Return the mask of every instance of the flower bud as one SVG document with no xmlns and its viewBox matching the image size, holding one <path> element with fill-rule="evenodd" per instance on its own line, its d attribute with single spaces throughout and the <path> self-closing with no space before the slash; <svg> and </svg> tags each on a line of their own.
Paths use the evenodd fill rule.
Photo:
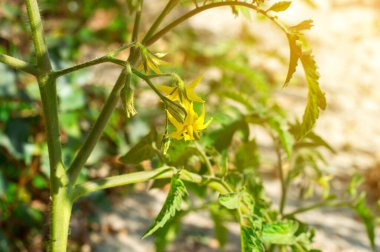
<svg viewBox="0 0 380 252">
<path fill-rule="evenodd" d="M 138 112 L 135 110 L 134 103 L 134 91 L 131 85 L 132 71 L 129 65 L 127 67 L 128 72 L 124 86 L 121 91 L 120 93 L 122 104 L 124 111 L 126 114 L 127 118 L 130 118 L 136 114 Z"/>
<path fill-rule="evenodd" d="M 179 122 L 182 123 L 184 123 L 187 113 L 183 106 L 182 105 L 166 98 L 163 100 L 166 106 L 167 111 Z"/>
</svg>

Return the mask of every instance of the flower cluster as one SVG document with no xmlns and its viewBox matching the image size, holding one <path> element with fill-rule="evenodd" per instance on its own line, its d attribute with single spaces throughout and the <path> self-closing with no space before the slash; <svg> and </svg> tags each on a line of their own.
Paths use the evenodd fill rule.
<svg viewBox="0 0 380 252">
<path fill-rule="evenodd" d="M 169 120 L 171 124 L 175 127 L 176 131 L 168 135 L 170 138 L 179 139 L 177 140 L 183 139 L 186 141 L 199 139 L 201 131 L 208 127 L 212 119 L 205 123 L 205 111 L 204 100 L 199 97 L 195 92 L 195 88 L 200 82 L 203 76 L 201 75 L 195 80 L 182 88 L 180 84 L 175 87 L 168 86 L 164 85 L 158 86 L 158 90 L 159 90 L 167 95 L 166 97 L 172 101 L 178 101 L 182 105 L 186 112 L 186 116 L 183 122 L 176 120 L 171 113 L 167 110 L 167 115 Z M 202 103 L 202 110 L 199 116 L 194 110 L 194 102 Z"/>
</svg>

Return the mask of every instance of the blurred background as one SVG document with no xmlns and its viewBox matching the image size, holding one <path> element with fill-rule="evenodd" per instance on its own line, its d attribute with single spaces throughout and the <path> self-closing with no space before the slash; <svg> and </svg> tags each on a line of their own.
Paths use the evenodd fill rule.
<svg viewBox="0 0 380 252">
<path fill-rule="evenodd" d="M 326 92 L 328 107 L 320 116 L 315 129 L 335 149 L 335 153 L 325 152 L 328 162 L 323 168 L 335 177 L 331 190 L 342 190 L 352 175 L 358 172 L 366 178 L 362 189 L 367 191 L 370 202 L 374 207 L 380 195 L 380 92 L 377 87 L 380 74 L 380 3 L 375 0 L 331 0 L 307 1 L 293 1 L 291 8 L 278 16 L 287 24 L 294 25 L 305 19 L 314 19 L 314 28 L 306 33 L 319 67 L 321 88 Z M 198 90 L 205 96 L 212 115 L 219 101 L 217 90 L 219 86 L 242 85 L 249 82 L 258 92 L 252 98 L 267 102 L 275 102 L 284 108 L 290 121 L 301 118 L 306 101 L 307 91 L 302 72 L 298 72 L 287 88 L 282 88 L 287 69 L 289 51 L 286 38 L 273 24 L 254 13 L 248 17 L 232 15 L 228 7 L 202 13 L 179 27 L 155 44 L 152 50 L 167 53 L 165 71 L 178 73 L 187 82 L 204 72 L 205 78 Z M 49 200 L 48 180 L 49 172 L 43 124 L 37 84 L 34 79 L 0 64 L 0 251 L 44 251 L 43 244 L 48 237 L 47 215 Z M 70 237 L 70 250 L 75 251 L 154 251 L 153 239 L 140 239 L 158 211 L 166 195 L 165 188 L 149 190 L 147 185 L 140 184 L 130 188 L 118 188 L 94 194 L 78 202 L 74 207 Z M 133 22 L 125 0 L 94 1 L 86 0 L 75 1 L 41 0 L 40 2 L 50 54 L 56 70 L 100 56 L 118 47 L 130 39 Z M 106 64 L 72 74 L 59 79 L 58 86 L 60 101 L 62 140 L 65 147 L 64 160 L 70 160 L 101 108 L 120 70 L 115 66 Z M 117 159 L 148 132 L 152 124 L 162 125 L 162 112 L 157 105 L 158 100 L 151 91 L 142 88 L 137 91 L 136 100 L 138 115 L 127 121 L 120 107 L 116 110 L 104 135 L 87 164 L 88 169 L 81 174 L 82 179 L 127 173 L 136 167 L 121 164 Z M 351 213 L 337 208 L 307 213 L 301 218 L 317 228 L 316 247 L 326 251 L 370 251 L 363 228 Z M 33 48 L 28 30 L 23 0 L 0 0 L 0 51 L 33 62 Z M 206 212 L 189 214 L 184 220 L 180 234 L 167 251 L 221 251 L 213 235 L 213 225 Z M 142 31 L 146 31 L 165 1 L 145 0 Z M 267 192 L 275 205 L 278 200 L 279 185 L 275 172 L 264 171 Z M 229 238 L 225 251 L 239 251 L 239 227 L 231 224 Z M 259 143 L 270 150 L 271 143 L 263 136 Z M 169 20 L 187 10 L 184 8 L 168 16 Z M 295 194 L 292 204 L 298 204 Z M 128 51 L 120 57 L 128 58 Z"/>
</svg>

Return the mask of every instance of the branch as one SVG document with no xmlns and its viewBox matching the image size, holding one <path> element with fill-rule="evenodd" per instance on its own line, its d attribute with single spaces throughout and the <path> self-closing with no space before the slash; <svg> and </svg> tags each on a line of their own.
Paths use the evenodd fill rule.
<svg viewBox="0 0 380 252">
<path fill-rule="evenodd" d="M 118 102 L 120 97 L 119 94 L 125 83 L 128 73 L 127 68 L 124 68 L 116 82 L 116 83 L 109 96 L 102 110 L 86 139 L 83 144 L 80 148 L 72 163 L 67 172 L 69 176 L 70 184 L 74 185 L 80 173 L 80 172 L 101 136 Z"/>
<path fill-rule="evenodd" d="M 206 10 L 226 6 L 240 6 L 248 8 L 254 10 L 259 13 L 265 16 L 274 22 L 279 28 L 285 32 L 287 32 L 287 28 L 278 21 L 275 16 L 270 16 L 267 12 L 252 4 L 246 2 L 230 1 L 220 2 L 208 4 L 196 8 L 181 16 L 170 23 L 152 36 L 145 41 L 144 45 L 148 46 L 152 44 L 168 32 L 178 25 L 195 15 Z"/>
<path fill-rule="evenodd" d="M 37 77 L 38 73 L 37 67 L 24 61 L 8 55 L 2 54 L 0 54 L 0 62 L 4 63 L 5 64 L 14 69 L 24 71 L 22 72 L 28 73 Z"/>
<path fill-rule="evenodd" d="M 211 176 L 214 176 L 214 171 L 211 164 L 209 159 L 203 149 L 201 145 L 196 142 L 195 141 L 195 146 L 198 153 L 201 157 L 203 160 Z"/>
<path fill-rule="evenodd" d="M 144 37 L 142 41 L 143 44 L 150 38 L 157 29 L 164 19 L 170 12 L 175 6 L 178 2 L 178 0 L 169 0 L 167 4 L 163 10 L 154 22 Z"/>
<path fill-rule="evenodd" d="M 127 63 L 126 61 L 115 58 L 121 51 L 128 49 L 134 46 L 135 44 L 136 43 L 131 43 L 126 45 L 125 45 L 113 51 L 106 54 L 106 55 L 84 63 L 80 64 L 64 69 L 56 71 L 55 71 L 51 74 L 56 78 L 61 77 L 59 76 L 65 75 L 78 70 L 106 62 L 112 63 L 125 67 Z"/>
<path fill-rule="evenodd" d="M 300 208 L 283 216 L 285 218 L 290 218 L 297 214 L 303 213 L 314 209 L 326 207 L 341 207 L 350 206 L 350 202 L 345 201 L 341 201 L 333 202 L 326 200 L 328 201 L 319 202 L 306 207 Z"/>
<path fill-rule="evenodd" d="M 132 36 L 132 42 L 136 42 L 138 38 L 138 34 L 140 25 L 141 15 L 143 3 L 143 0 L 140 0 L 140 1 L 135 17 L 134 26 Z"/>
<path fill-rule="evenodd" d="M 40 14 L 38 5 L 37 0 L 26 0 L 26 4 L 28 16 L 30 24 L 32 35 L 37 61 L 37 63 L 39 70 L 42 74 L 46 74 L 50 72 L 52 68 L 51 65 L 46 44 L 44 39 L 43 32 L 43 27 Z"/>
<path fill-rule="evenodd" d="M 231 188 L 223 181 L 219 178 L 213 177 L 201 176 L 201 175 L 184 170 L 179 170 L 173 167 L 167 167 L 169 166 L 148 171 L 136 172 L 128 174 L 109 177 L 92 181 L 88 181 L 83 183 L 77 184 L 74 188 L 72 192 L 72 199 L 77 200 L 78 198 L 93 192 L 104 189 L 138 183 L 148 181 L 154 179 L 163 179 L 170 178 L 179 172 L 180 176 L 180 179 L 190 182 L 202 185 L 206 185 L 222 194 L 232 192 Z"/>
<path fill-rule="evenodd" d="M 55 71 L 51 74 L 56 78 L 60 77 L 67 74 L 77 71 L 81 69 L 85 68 L 99 64 L 107 62 L 116 64 L 120 66 L 125 67 L 127 63 L 126 62 L 126 61 L 121 60 L 108 55 L 106 55 L 84 63 L 80 64 L 64 69 L 56 71 Z"/>
</svg>

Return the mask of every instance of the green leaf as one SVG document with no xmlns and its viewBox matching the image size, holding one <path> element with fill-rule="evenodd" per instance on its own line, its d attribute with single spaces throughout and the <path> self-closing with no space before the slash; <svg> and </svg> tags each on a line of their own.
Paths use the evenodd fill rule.
<svg viewBox="0 0 380 252">
<path fill-rule="evenodd" d="M 289 42 L 290 53 L 290 57 L 288 71 L 286 79 L 283 86 L 286 87 L 291 79 L 293 75 L 296 70 L 298 62 L 302 54 L 302 44 L 300 40 L 299 39 L 298 35 L 294 34 L 287 34 L 288 44 Z"/>
<path fill-rule="evenodd" d="M 358 201 L 355 205 L 354 208 L 355 212 L 359 215 L 365 226 L 368 239 L 369 239 L 371 247 L 373 251 L 378 251 L 376 250 L 375 237 L 375 229 L 376 225 L 375 222 L 375 218 L 373 214 L 369 208 L 367 207 L 366 202 L 365 194 L 363 193 L 360 197 Z"/>
<path fill-rule="evenodd" d="M 165 252 L 166 250 L 166 246 L 176 239 L 179 232 L 180 228 L 182 214 L 177 214 L 162 228 L 158 230 L 157 231 L 155 237 L 155 242 L 156 252 Z"/>
<path fill-rule="evenodd" d="M 152 234 L 162 227 L 175 216 L 176 212 L 180 210 L 182 201 L 184 197 L 188 194 L 186 188 L 184 184 L 178 177 L 178 175 L 172 176 L 170 189 L 167 197 L 162 208 L 151 227 L 147 230 L 143 237 L 143 239 Z"/>
<path fill-rule="evenodd" d="M 303 117 L 299 139 L 306 135 L 313 127 L 316 121 L 319 116 L 319 109 L 325 110 L 326 106 L 326 100 L 324 94 L 320 88 L 319 83 L 319 75 L 317 71 L 317 67 L 314 59 L 310 52 L 304 53 L 301 57 L 302 64 L 305 71 L 308 87 L 308 98 L 307 103 Z"/>
<path fill-rule="evenodd" d="M 256 141 L 252 140 L 240 146 L 239 150 L 236 153 L 235 161 L 235 165 L 238 169 L 242 171 L 246 169 L 251 169 L 256 170 L 259 166 L 260 160 L 260 156 Z"/>
<path fill-rule="evenodd" d="M 245 226 L 241 224 L 241 242 L 242 252 L 264 252 L 265 248 L 263 243 L 257 235 L 257 232 L 250 227 Z"/>
<path fill-rule="evenodd" d="M 155 130 L 152 130 L 149 134 L 144 137 L 133 147 L 124 155 L 119 159 L 124 163 L 129 164 L 137 164 L 145 160 L 147 160 L 153 158 L 157 153 L 156 149 L 154 148 L 153 144 L 155 144 L 157 138 L 157 134 Z"/>
<path fill-rule="evenodd" d="M 262 234 L 262 238 L 265 243 L 271 244 L 286 245 L 290 245 L 294 244 L 297 240 L 295 234 L 299 226 L 298 222 L 294 221 L 283 221 L 285 222 L 269 223 L 265 223 L 263 227 Z"/>
<path fill-rule="evenodd" d="M 364 182 L 364 180 L 363 176 L 356 174 L 354 174 L 351 179 L 348 189 L 348 193 L 349 193 L 351 197 L 357 197 L 358 193 L 358 189 L 360 185 Z"/>
<path fill-rule="evenodd" d="M 221 194 L 218 199 L 220 204 L 229 209 L 238 209 L 240 206 L 240 194 L 238 193 L 229 193 L 227 194 Z"/>
<path fill-rule="evenodd" d="M 298 32 L 303 30 L 307 30 L 311 29 L 311 28 L 313 25 L 313 20 L 312 20 L 308 19 L 310 20 L 305 20 L 296 25 L 289 27 L 290 30 L 294 32 Z"/>
<path fill-rule="evenodd" d="M 290 7 L 291 3 L 290 1 L 280 1 L 282 2 L 278 2 L 272 5 L 266 12 L 271 11 L 277 12 L 281 12 L 286 10 Z"/>
<path fill-rule="evenodd" d="M 230 145 L 232 141 L 234 135 L 237 131 L 241 130 L 244 134 L 245 138 L 247 138 L 249 131 L 248 125 L 247 124 L 245 120 L 240 119 L 231 123 L 226 125 L 222 125 L 222 128 L 213 132 L 211 132 L 208 136 L 214 147 L 219 151 L 221 151 L 228 148 Z"/>
<path fill-rule="evenodd" d="M 199 154 L 197 149 L 192 142 L 186 141 L 181 141 L 173 139 L 171 139 L 171 145 L 167 152 L 168 164 L 172 165 L 177 167 L 186 165 L 191 157 L 192 157 Z"/>
</svg>

